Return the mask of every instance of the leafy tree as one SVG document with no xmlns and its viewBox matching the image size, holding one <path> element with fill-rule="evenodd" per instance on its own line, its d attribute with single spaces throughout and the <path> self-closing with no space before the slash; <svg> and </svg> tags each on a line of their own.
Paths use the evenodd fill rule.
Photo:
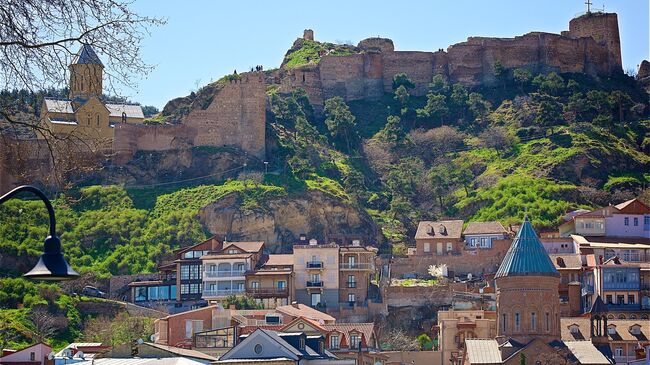
<svg viewBox="0 0 650 365">
<path fill-rule="evenodd" d="M 492 66 L 492 70 L 496 78 L 503 86 L 505 90 L 507 75 L 508 77 L 508 71 L 500 60 L 496 60 L 493 64 Z"/>
<path fill-rule="evenodd" d="M 417 192 L 417 187 L 422 175 L 424 167 L 422 160 L 416 157 L 407 157 L 393 167 L 389 172 L 386 182 L 392 193 L 403 197 L 410 198 L 414 197 Z"/>
<path fill-rule="evenodd" d="M 454 181 L 461 185 L 464 189 L 467 197 L 469 195 L 469 188 L 474 180 L 474 176 L 470 169 L 466 168 L 456 168 L 453 173 L 453 177 Z"/>
<path fill-rule="evenodd" d="M 632 98 L 626 93 L 620 90 L 614 90 L 610 95 L 611 102 L 618 110 L 618 118 L 619 122 L 624 122 L 624 117 L 625 111 L 634 105 Z"/>
<path fill-rule="evenodd" d="M 392 86 L 393 90 L 397 90 L 400 86 L 403 86 L 408 89 L 411 89 L 415 87 L 415 85 L 405 73 L 397 73 L 393 78 Z"/>
<path fill-rule="evenodd" d="M 544 93 L 555 96 L 559 95 L 564 91 L 565 87 L 564 79 L 561 76 L 554 72 L 552 72 L 547 75 L 540 74 L 535 77 L 532 82 L 537 88 L 540 93 Z"/>
<path fill-rule="evenodd" d="M 452 184 L 452 174 L 449 165 L 445 164 L 441 164 L 432 168 L 429 172 L 428 177 L 433 190 L 433 193 L 437 196 L 439 204 L 441 210 L 445 211 L 445 197 L 449 194 Z"/>
<path fill-rule="evenodd" d="M 518 68 L 513 71 L 513 77 L 516 83 L 519 84 L 521 92 L 523 93 L 524 92 L 524 88 L 529 84 L 532 76 L 530 72 L 526 69 L 520 68 Z"/>
<path fill-rule="evenodd" d="M 404 85 L 400 85 L 395 91 L 395 93 L 394 100 L 402 107 L 406 106 L 408 104 L 410 97 L 409 93 L 407 89 Z"/>
<path fill-rule="evenodd" d="M 475 92 L 469 94 L 467 103 L 470 111 L 474 117 L 475 120 L 484 120 L 489 113 L 491 108 L 490 102 L 484 99 L 482 94 Z"/>
<path fill-rule="evenodd" d="M 516 142 L 516 138 L 512 136 L 506 127 L 495 126 L 485 130 L 479 136 L 482 145 L 487 148 L 493 148 L 500 154 L 506 151 L 510 151 Z"/>
<path fill-rule="evenodd" d="M 432 342 L 431 338 L 426 334 L 422 332 L 416 339 L 420 346 L 420 350 L 426 350 L 431 348 Z"/>
<path fill-rule="evenodd" d="M 452 92 L 450 96 L 450 99 L 455 109 L 457 110 L 459 118 L 464 118 L 465 111 L 468 105 L 468 91 L 461 83 L 457 83 L 452 86 Z"/>
<path fill-rule="evenodd" d="M 429 85 L 429 91 L 434 94 L 447 94 L 449 90 L 449 86 L 447 82 L 443 76 L 439 74 L 437 74 L 433 76 L 432 81 Z"/>
<path fill-rule="evenodd" d="M 334 97 L 325 101 L 325 106 L 324 111 L 326 116 L 325 123 L 331 135 L 335 138 L 344 140 L 347 148 L 347 152 L 351 153 L 351 144 L 356 141 L 358 137 L 356 128 L 356 119 L 345 102 L 341 97 Z"/>
<path fill-rule="evenodd" d="M 395 145 L 402 143 L 405 139 L 406 135 L 402 127 L 400 117 L 391 115 L 387 117 L 387 122 L 382 130 L 378 133 L 378 137 L 383 141 L 391 143 Z"/>
<path fill-rule="evenodd" d="M 248 296 L 242 296 L 230 295 L 224 300 L 223 304 L 224 308 L 227 308 L 234 304 L 235 309 L 242 310 L 258 309 L 262 309 L 263 307 L 262 305 L 257 303 L 252 297 Z"/>
<path fill-rule="evenodd" d="M 558 124 L 562 121 L 562 105 L 557 98 L 546 94 L 533 94 L 533 98 L 536 106 L 536 113 L 535 122 L 544 127 L 551 127 Z"/>
<path fill-rule="evenodd" d="M 449 110 L 446 100 L 447 100 L 446 96 L 441 94 L 435 94 L 430 91 L 427 95 L 427 101 L 426 105 L 422 108 L 417 110 L 418 117 L 423 118 L 439 119 L 441 124 L 444 124 L 444 116 L 448 114 Z"/>
</svg>

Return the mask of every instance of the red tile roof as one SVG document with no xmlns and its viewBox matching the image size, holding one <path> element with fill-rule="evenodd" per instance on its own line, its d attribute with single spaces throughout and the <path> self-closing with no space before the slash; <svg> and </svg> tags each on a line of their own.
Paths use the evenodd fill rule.
<svg viewBox="0 0 650 365">
<path fill-rule="evenodd" d="M 442 221 L 421 221 L 418 226 L 417 233 L 416 231 L 415 239 L 424 239 L 439 238 L 446 239 L 444 238 L 460 239 L 462 234 L 463 220 L 444 220 Z M 440 232 L 442 228 L 443 233 Z"/>
</svg>

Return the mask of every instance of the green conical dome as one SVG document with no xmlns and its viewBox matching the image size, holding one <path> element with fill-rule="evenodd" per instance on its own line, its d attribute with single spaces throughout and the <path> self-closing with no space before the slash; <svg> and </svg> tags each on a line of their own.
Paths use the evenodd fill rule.
<svg viewBox="0 0 650 365">
<path fill-rule="evenodd" d="M 494 278 L 509 276 L 561 276 L 558 272 L 536 234 L 528 218 L 526 217 L 520 229 L 507 252 Z"/>
</svg>

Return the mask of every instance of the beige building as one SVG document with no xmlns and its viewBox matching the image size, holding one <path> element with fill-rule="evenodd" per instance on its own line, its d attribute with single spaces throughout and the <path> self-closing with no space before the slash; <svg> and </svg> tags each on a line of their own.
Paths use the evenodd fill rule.
<svg viewBox="0 0 650 365">
<path fill-rule="evenodd" d="M 441 355 L 440 363 L 445 364 L 449 363 L 449 359 L 459 359 L 464 349 L 466 339 L 477 338 L 494 338 L 496 335 L 496 314 L 494 311 L 474 310 L 457 310 L 451 309 L 444 311 L 438 311 L 438 338 L 440 357 Z"/>
<path fill-rule="evenodd" d="M 253 298 L 265 308 L 275 308 L 278 306 L 285 306 L 291 303 L 294 297 L 293 288 L 293 256 L 289 254 L 270 254 L 266 260 L 259 269 L 246 272 L 246 293 Z"/>
<path fill-rule="evenodd" d="M 137 105 L 106 103 L 102 102 L 103 82 L 103 64 L 91 46 L 85 43 L 78 52 L 69 68 L 70 72 L 69 99 L 59 99 L 45 98 L 41 108 L 41 120 L 45 128 L 52 134 L 62 136 L 73 136 L 86 143 L 92 142 L 101 145 L 107 145 L 112 142 L 115 123 L 122 123 L 141 124 L 145 120 L 141 107 Z M 48 138 L 48 132 L 36 134 L 39 139 Z"/>
<path fill-rule="evenodd" d="M 294 245 L 293 250 L 293 264 L 295 276 L 295 297 L 298 302 L 318 307 L 338 306 L 339 302 L 339 246 L 336 244 L 319 244 L 315 239 L 311 239 L 307 245 Z"/>
</svg>

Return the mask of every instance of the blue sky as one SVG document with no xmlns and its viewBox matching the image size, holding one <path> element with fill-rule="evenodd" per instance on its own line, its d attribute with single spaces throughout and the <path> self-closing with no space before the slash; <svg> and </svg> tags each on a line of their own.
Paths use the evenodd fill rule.
<svg viewBox="0 0 650 365">
<path fill-rule="evenodd" d="M 501 0 L 479 1 L 474 0 L 434 1 L 405 0 L 399 1 L 380 0 L 276 1 L 206 1 L 137 0 L 132 7 L 141 14 L 167 18 L 166 26 L 151 29 L 151 34 L 143 41 L 143 55 L 145 62 L 156 65 L 156 69 L 145 79 L 141 80 L 136 90 L 124 90 L 123 94 L 145 105 L 154 105 L 160 108 L 170 99 L 187 94 L 199 85 L 203 85 L 235 70 L 244 71 L 255 65 L 261 64 L 267 69 L 279 66 L 286 51 L 305 28 L 313 28 L 316 40 L 335 42 L 357 42 L 372 35 L 392 38 L 397 50 L 436 50 L 464 40 L 470 36 L 486 36 L 509 37 L 533 31 L 558 32 L 568 29 L 569 20 L 587 8 L 583 0 L 547 0 L 543 1 Z M 649 58 L 648 18 L 649 0 L 592 0 L 596 9 L 605 6 L 605 11 L 618 13 L 622 46 L 624 69 L 636 68 L 641 61 Z"/>
</svg>

